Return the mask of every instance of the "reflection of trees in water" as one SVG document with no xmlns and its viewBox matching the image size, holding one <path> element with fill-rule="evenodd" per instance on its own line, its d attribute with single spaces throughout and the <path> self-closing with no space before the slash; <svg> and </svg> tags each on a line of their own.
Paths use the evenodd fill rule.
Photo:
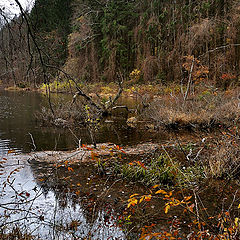
<svg viewBox="0 0 240 240">
<path fill-rule="evenodd" d="M 62 219 L 66 219 L 66 209 L 69 209 L 69 220 L 62 223 L 65 224 L 65 228 L 80 229 L 85 232 L 87 225 L 88 232 L 94 235 L 107 234 L 111 238 L 111 234 L 116 235 L 123 234 L 116 224 L 117 220 L 117 215 L 121 215 L 112 203 L 116 202 L 107 198 L 98 200 L 98 198 L 103 192 L 103 179 L 100 179 L 94 176 L 94 169 L 88 165 L 75 166 L 72 171 L 68 171 L 68 168 L 64 166 L 54 167 L 50 164 L 44 163 L 35 164 L 32 164 L 32 171 L 37 183 L 41 188 L 46 198 L 49 192 L 53 192 L 57 203 L 58 208 L 56 211 L 65 215 Z M 71 219 L 71 212 L 78 213 L 77 219 Z M 102 186 L 96 190 L 95 185 Z M 97 192 L 93 191 L 93 187 Z M 118 188 L 113 191 L 118 191 Z M 84 226 L 85 230 L 82 229 Z"/>
<path fill-rule="evenodd" d="M 4 156 L 8 154 L 7 153 L 9 149 L 10 141 L 8 140 L 0 139 L 0 156 Z"/>
</svg>

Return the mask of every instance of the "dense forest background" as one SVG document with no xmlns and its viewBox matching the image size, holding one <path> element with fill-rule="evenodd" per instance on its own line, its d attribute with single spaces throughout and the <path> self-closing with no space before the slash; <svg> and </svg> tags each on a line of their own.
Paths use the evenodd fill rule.
<svg viewBox="0 0 240 240">
<path fill-rule="evenodd" d="M 128 80 L 132 80 L 129 76 L 136 69 L 140 71 L 133 80 L 138 83 L 154 82 L 166 84 L 170 82 L 187 83 L 190 73 L 194 82 L 204 82 L 208 84 L 213 84 L 227 88 L 232 82 L 237 83 L 239 75 L 240 47 L 240 2 L 235 0 L 99 0 L 36 0 L 34 7 L 30 13 L 24 12 L 19 16 L 10 21 L 2 17 L 2 26 L 0 34 L 0 77 L 3 82 L 23 86 L 38 86 L 44 82 L 58 78 L 62 82 L 65 76 L 59 69 L 69 74 L 78 82 L 87 83 L 102 81 L 106 82 L 115 81 L 119 72 Z"/>
</svg>

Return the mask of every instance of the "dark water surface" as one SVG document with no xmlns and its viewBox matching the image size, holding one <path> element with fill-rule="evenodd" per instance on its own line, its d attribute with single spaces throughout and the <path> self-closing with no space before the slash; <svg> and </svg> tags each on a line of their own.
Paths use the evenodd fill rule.
<svg viewBox="0 0 240 240">
<path fill-rule="evenodd" d="M 42 239 L 84 239 L 89 236 L 93 239 L 126 239 L 126 235 L 118 225 L 119 213 L 115 204 L 127 197 L 132 193 L 133 189 L 124 187 L 121 182 L 115 183 L 107 179 L 98 178 L 91 167 L 85 165 L 75 166 L 73 173 L 66 168 L 57 169 L 47 164 L 40 164 L 29 161 L 27 153 L 34 149 L 34 143 L 38 151 L 45 150 L 68 150 L 78 147 L 77 139 L 81 139 L 83 143 L 91 143 L 88 131 L 81 128 L 73 134 L 67 129 L 45 128 L 39 126 L 35 119 L 35 113 L 40 110 L 41 105 L 47 105 L 43 95 L 33 92 L 18 92 L 0 91 L 0 188 L 0 229 L 6 231 L 14 227 L 40 237 Z M 98 142 L 112 142 L 120 144 L 133 143 L 146 139 L 146 133 L 129 128 L 126 123 L 118 122 L 119 123 L 102 125 L 96 137 Z"/>
<path fill-rule="evenodd" d="M 30 152 L 34 147 L 30 135 L 31 134 L 34 140 L 38 150 L 42 150 L 53 149 L 55 141 L 60 134 L 61 137 L 61 132 L 57 130 L 53 129 L 45 129 L 36 124 L 35 113 L 40 110 L 41 106 L 45 104 L 46 101 L 43 95 L 35 92 L 20 92 L 4 91 L 0 91 L 0 152 L 5 150 L 14 149 L 23 152 Z M 67 137 L 58 138 L 59 145 L 66 148 L 66 141 L 68 141 Z"/>
<path fill-rule="evenodd" d="M 34 148 L 31 137 L 32 135 L 37 151 L 48 150 L 64 150 L 75 149 L 79 143 L 79 138 L 85 144 L 91 144 L 91 139 L 89 133 L 86 128 L 80 127 L 71 131 L 67 128 L 41 127 L 36 121 L 35 113 L 40 110 L 42 106 L 47 106 L 46 98 L 42 94 L 35 92 L 22 92 L 0 91 L 0 153 L 5 150 L 14 149 L 23 152 L 31 152 Z M 145 131 L 130 128 L 124 121 L 118 121 L 114 123 L 109 123 L 101 124 L 98 132 L 96 132 L 96 139 L 98 143 L 111 142 L 122 145 L 133 144 L 143 141 L 152 137 Z M 70 101 L 72 96 L 60 95 L 53 95 L 53 98 L 65 101 Z M 121 100 L 129 106 L 134 106 L 134 100 Z"/>
</svg>

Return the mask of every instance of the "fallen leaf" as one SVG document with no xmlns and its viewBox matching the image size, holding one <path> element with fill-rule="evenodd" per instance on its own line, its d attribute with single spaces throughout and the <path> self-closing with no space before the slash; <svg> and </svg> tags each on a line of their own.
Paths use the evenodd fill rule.
<svg viewBox="0 0 240 240">
<path fill-rule="evenodd" d="M 8 154 L 13 153 L 15 153 L 15 150 L 8 150 Z"/>
<path fill-rule="evenodd" d="M 165 211 L 164 209 L 165 213 L 166 214 L 167 214 L 170 208 L 170 205 L 167 204 L 165 207 Z"/>
<path fill-rule="evenodd" d="M 159 193 L 163 194 L 167 194 L 167 192 L 163 190 L 157 190 L 159 191 L 155 192 L 155 194 L 161 194 Z"/>
</svg>

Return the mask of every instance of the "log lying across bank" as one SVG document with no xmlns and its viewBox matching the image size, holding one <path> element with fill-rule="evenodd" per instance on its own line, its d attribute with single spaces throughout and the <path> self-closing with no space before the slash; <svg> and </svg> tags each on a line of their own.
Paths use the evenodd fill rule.
<svg viewBox="0 0 240 240">
<path fill-rule="evenodd" d="M 98 144 L 96 149 L 91 145 L 84 145 L 80 148 L 72 151 L 52 151 L 36 152 L 28 154 L 28 162 L 34 164 L 42 162 L 55 163 L 59 163 L 67 161 L 71 164 L 75 164 L 93 161 L 100 159 L 105 159 L 121 155 L 121 157 L 130 157 L 143 156 L 148 154 L 153 153 L 159 149 L 161 145 L 152 143 L 148 143 L 140 144 L 130 147 L 126 147 L 122 148 L 117 145 L 110 143 L 104 144 Z"/>
</svg>

